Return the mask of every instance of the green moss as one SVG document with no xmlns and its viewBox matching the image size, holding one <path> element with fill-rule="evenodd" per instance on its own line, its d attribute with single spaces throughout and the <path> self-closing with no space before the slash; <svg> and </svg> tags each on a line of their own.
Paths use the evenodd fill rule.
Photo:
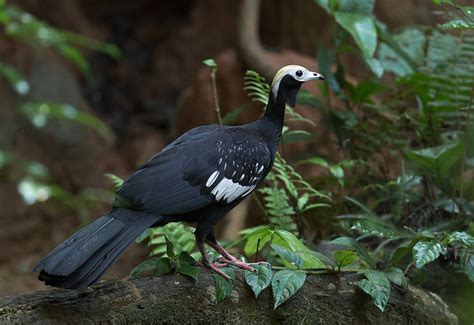
<svg viewBox="0 0 474 325">
<path fill-rule="evenodd" d="M 12 317 L 13 316 L 18 313 L 18 310 L 15 309 L 10 307 L 1 307 L 0 310 L 0 319 L 5 320 L 10 320 Z"/>
</svg>

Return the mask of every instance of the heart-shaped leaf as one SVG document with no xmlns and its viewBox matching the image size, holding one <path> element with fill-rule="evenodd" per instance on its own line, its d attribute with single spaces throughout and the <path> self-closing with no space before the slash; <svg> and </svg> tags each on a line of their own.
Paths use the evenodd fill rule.
<svg viewBox="0 0 474 325">
<path fill-rule="evenodd" d="M 303 265 L 303 261 L 300 255 L 290 251 L 287 249 L 276 244 L 271 244 L 272 249 L 284 260 L 293 266 L 299 268 Z"/>
<path fill-rule="evenodd" d="M 162 257 L 160 258 L 153 258 L 145 261 L 141 263 L 137 266 L 131 271 L 131 276 L 135 276 L 144 273 L 153 272 L 153 275 L 158 276 L 172 272 L 171 262 L 168 257 Z"/>
<path fill-rule="evenodd" d="M 357 282 L 357 285 L 365 292 L 371 296 L 375 305 L 383 312 L 389 300 L 390 292 L 390 283 L 387 277 L 383 272 L 377 271 L 367 271 L 363 273 L 367 279 L 364 279 Z"/>
<path fill-rule="evenodd" d="M 415 260 L 417 268 L 420 268 L 429 263 L 437 259 L 446 248 L 438 242 L 418 241 L 413 248 L 413 256 Z"/>
<path fill-rule="evenodd" d="M 176 272 L 190 277 L 196 280 L 198 279 L 199 269 L 198 267 L 193 264 L 195 264 L 195 260 L 186 252 L 181 252 L 177 260 L 176 267 Z"/>
<path fill-rule="evenodd" d="M 272 288 L 274 300 L 274 309 L 275 309 L 290 298 L 292 296 L 301 288 L 304 283 L 306 279 L 306 273 L 298 271 L 290 270 L 282 270 L 275 274 L 272 280 Z"/>
<path fill-rule="evenodd" d="M 246 271 L 244 272 L 246 282 L 251 288 L 254 293 L 256 298 L 257 298 L 260 293 L 266 288 L 270 285 L 272 277 L 271 265 L 267 263 L 263 263 L 253 266 L 256 272 Z"/>
<path fill-rule="evenodd" d="M 234 287 L 235 283 L 235 270 L 229 267 L 219 269 L 222 271 L 226 274 L 232 279 L 228 280 L 218 274 L 213 274 L 214 282 L 215 282 L 216 298 L 216 304 L 220 303 L 230 295 Z"/>
<path fill-rule="evenodd" d="M 338 24 L 348 31 L 358 46 L 362 51 L 364 57 L 369 58 L 373 57 L 377 44 L 377 32 L 375 24 L 372 16 L 363 14 L 343 12 L 336 12 L 334 16 Z"/>
</svg>

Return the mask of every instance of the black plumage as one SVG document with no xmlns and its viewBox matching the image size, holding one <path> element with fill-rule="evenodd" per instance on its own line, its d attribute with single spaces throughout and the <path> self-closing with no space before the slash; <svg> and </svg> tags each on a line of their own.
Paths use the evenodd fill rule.
<svg viewBox="0 0 474 325">
<path fill-rule="evenodd" d="M 113 209 L 63 242 L 51 252 L 34 269 L 40 272 L 39 279 L 49 285 L 67 288 L 82 288 L 95 282 L 132 242 L 138 235 L 151 226 L 161 226 L 171 222 L 183 221 L 196 223 L 196 241 L 203 257 L 201 264 L 226 277 L 207 257 L 203 246 L 205 242 L 218 251 L 226 262 L 245 269 L 253 269 L 248 265 L 240 261 L 227 252 L 217 243 L 213 229 L 218 220 L 250 194 L 271 170 L 283 126 L 285 103 L 294 106 L 297 92 L 303 82 L 316 79 L 324 79 L 321 75 L 295 65 L 280 69 L 274 79 L 265 114 L 255 122 L 239 126 L 223 126 L 213 125 L 197 127 L 180 136 L 133 173 L 117 191 Z"/>
</svg>

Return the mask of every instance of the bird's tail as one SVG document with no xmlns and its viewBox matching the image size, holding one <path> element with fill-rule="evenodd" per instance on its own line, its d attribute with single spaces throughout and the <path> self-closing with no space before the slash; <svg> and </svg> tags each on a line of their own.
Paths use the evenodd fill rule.
<svg viewBox="0 0 474 325">
<path fill-rule="evenodd" d="M 132 242 L 146 229 L 158 221 L 161 217 L 152 215 L 137 211 L 116 208 L 82 229 L 60 244 L 52 251 L 35 267 L 34 272 L 40 272 L 38 278 L 46 284 L 57 287 L 70 288 L 83 288 L 97 281 L 102 275 Z"/>
</svg>

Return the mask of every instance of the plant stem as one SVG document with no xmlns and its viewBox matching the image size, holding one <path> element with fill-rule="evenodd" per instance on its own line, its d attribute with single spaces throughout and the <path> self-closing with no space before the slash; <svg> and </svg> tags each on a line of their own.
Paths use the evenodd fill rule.
<svg viewBox="0 0 474 325">
<path fill-rule="evenodd" d="M 223 124 L 222 119 L 218 97 L 217 90 L 217 86 L 216 77 L 217 67 L 211 67 L 211 83 L 213 95 L 213 99 L 215 108 L 216 117 L 219 124 L 221 125 Z"/>
<path fill-rule="evenodd" d="M 463 154 L 461 164 L 460 185 L 459 194 L 459 198 L 462 199 L 464 194 L 464 180 L 465 168 L 465 164 L 467 153 L 468 144 L 469 136 L 470 119 L 472 109 L 473 107 L 473 102 L 474 96 L 471 91 L 471 93 L 470 102 L 467 109 L 466 118 L 466 124 L 464 130 L 464 137 L 463 141 L 464 143 Z M 474 92 L 474 86 L 473 84 L 472 89 Z M 461 206 L 460 204 L 459 207 Z"/>
<path fill-rule="evenodd" d="M 303 272 L 309 274 L 321 275 L 324 274 L 345 273 L 356 273 L 360 271 L 361 270 L 355 269 L 335 270 L 331 268 L 325 268 L 305 269 L 290 269 L 286 267 L 276 266 L 272 266 L 273 271 L 274 270 L 291 270 L 297 272 Z"/>
</svg>

